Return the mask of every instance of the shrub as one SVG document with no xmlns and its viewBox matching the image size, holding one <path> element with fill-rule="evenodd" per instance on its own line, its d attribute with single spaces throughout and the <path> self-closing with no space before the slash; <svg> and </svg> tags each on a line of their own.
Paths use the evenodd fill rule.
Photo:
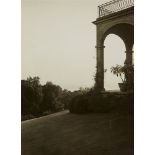
<svg viewBox="0 0 155 155">
<path fill-rule="evenodd" d="M 110 94 L 87 94 L 79 95 L 73 98 L 70 103 L 69 105 L 69 109 L 71 113 L 100 113 L 115 112 L 119 112 L 128 113 L 133 112 L 133 94 L 127 95 L 116 95 L 112 94 L 108 93 Z"/>
</svg>

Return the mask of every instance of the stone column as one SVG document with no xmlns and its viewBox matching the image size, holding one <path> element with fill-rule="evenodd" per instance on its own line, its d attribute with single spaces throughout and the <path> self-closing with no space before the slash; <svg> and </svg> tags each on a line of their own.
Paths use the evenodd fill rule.
<svg viewBox="0 0 155 155">
<path fill-rule="evenodd" d="M 132 78 L 134 78 L 133 74 L 127 74 L 125 75 L 126 77 L 127 87 L 127 91 L 132 91 L 134 86 L 133 87 L 134 83 L 133 85 L 134 79 Z M 132 57 L 133 51 L 131 50 L 127 50 L 126 53 L 126 59 L 124 64 L 127 66 L 131 66 L 133 64 L 132 61 Z"/>
<path fill-rule="evenodd" d="M 96 68 L 97 66 L 96 79 L 96 88 L 100 91 L 105 91 L 104 84 L 104 47 L 106 46 L 101 45 L 103 46 L 98 46 L 97 44 L 96 48 L 97 56 L 97 64 Z"/>
<path fill-rule="evenodd" d="M 133 51 L 131 50 L 127 50 L 126 53 L 126 59 L 124 63 L 126 65 L 132 65 L 132 57 Z"/>
</svg>

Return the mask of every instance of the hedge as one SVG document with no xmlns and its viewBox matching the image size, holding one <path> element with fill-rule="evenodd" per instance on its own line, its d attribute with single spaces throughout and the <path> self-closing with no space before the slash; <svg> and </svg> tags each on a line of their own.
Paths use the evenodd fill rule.
<svg viewBox="0 0 155 155">
<path fill-rule="evenodd" d="M 108 93 L 110 94 L 87 94 L 79 95 L 73 98 L 70 103 L 69 105 L 69 109 L 71 113 L 101 113 L 114 112 L 129 113 L 133 112 L 134 108 L 133 109 L 134 102 L 134 98 L 133 94 L 120 95 L 116 95 L 112 94 Z"/>
</svg>

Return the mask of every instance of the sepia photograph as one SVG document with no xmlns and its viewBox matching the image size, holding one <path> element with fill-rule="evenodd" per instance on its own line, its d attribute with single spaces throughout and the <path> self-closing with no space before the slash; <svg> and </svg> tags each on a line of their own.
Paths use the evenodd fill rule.
<svg viewBox="0 0 155 155">
<path fill-rule="evenodd" d="M 155 63 L 154 40 L 155 32 L 154 11 L 155 1 L 150 0 L 146 1 L 136 0 L 0 0 L 0 67 L 1 73 L 0 79 L 1 83 L 0 96 L 0 155 L 155 155 L 154 143 L 155 135 L 155 125 L 154 120 L 155 116 L 154 81 L 155 77 L 154 70 Z"/>
<path fill-rule="evenodd" d="M 21 0 L 21 155 L 134 155 L 134 0 Z"/>
</svg>

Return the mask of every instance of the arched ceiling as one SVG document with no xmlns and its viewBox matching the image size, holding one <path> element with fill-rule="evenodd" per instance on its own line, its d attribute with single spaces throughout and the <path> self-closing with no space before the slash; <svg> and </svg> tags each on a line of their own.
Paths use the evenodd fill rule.
<svg viewBox="0 0 155 155">
<path fill-rule="evenodd" d="M 123 23 L 122 24 L 118 24 L 114 26 L 113 26 L 107 30 L 105 34 L 104 35 L 104 41 L 106 37 L 106 36 L 110 34 L 114 34 L 119 36 L 124 42 L 126 46 L 127 49 L 132 49 L 134 42 L 134 26 L 129 24 Z"/>
</svg>

